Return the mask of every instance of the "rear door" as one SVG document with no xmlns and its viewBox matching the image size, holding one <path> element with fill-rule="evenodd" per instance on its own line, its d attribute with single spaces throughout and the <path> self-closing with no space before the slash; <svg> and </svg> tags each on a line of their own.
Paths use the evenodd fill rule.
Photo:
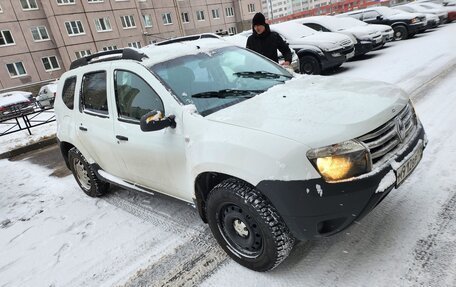
<svg viewBox="0 0 456 287">
<path fill-rule="evenodd" d="M 98 69 L 94 71 L 86 69 L 82 77 L 79 94 L 79 110 L 76 129 L 76 133 L 87 154 L 104 170 L 119 177 L 124 177 L 124 167 L 122 162 L 114 150 L 115 140 L 113 128 L 113 121 L 112 110 L 115 108 L 111 106 L 108 95 L 113 94 L 108 84 L 110 73 L 110 63 L 97 63 Z"/>
</svg>

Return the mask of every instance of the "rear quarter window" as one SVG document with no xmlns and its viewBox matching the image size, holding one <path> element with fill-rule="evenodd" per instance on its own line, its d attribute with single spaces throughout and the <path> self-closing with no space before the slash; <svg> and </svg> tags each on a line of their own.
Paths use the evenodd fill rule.
<svg viewBox="0 0 456 287">
<path fill-rule="evenodd" d="M 62 99 L 65 105 L 71 110 L 73 110 L 74 106 L 74 98 L 76 83 L 76 77 L 71 77 L 66 79 L 63 87 L 62 94 Z"/>
</svg>

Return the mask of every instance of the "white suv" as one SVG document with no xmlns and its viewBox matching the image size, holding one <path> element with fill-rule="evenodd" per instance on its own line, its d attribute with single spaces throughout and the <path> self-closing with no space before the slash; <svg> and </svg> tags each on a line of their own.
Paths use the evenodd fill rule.
<svg viewBox="0 0 456 287">
<path fill-rule="evenodd" d="M 156 191 L 194 204 L 204 222 L 208 223 L 219 244 L 235 261 L 253 270 L 264 271 L 272 269 L 288 256 L 296 239 L 303 240 L 332 235 L 343 230 L 372 210 L 393 188 L 401 184 L 419 162 L 426 143 L 424 130 L 407 96 L 400 90 L 388 84 L 326 77 L 302 76 L 295 78 L 279 65 L 255 53 L 217 39 L 200 40 L 147 47 L 141 50 L 128 49 L 104 52 L 77 60 L 59 81 L 55 109 L 58 125 L 57 135 L 63 156 L 81 188 L 88 196 L 101 196 L 106 192 L 110 183 L 127 189 L 148 192 Z"/>
</svg>

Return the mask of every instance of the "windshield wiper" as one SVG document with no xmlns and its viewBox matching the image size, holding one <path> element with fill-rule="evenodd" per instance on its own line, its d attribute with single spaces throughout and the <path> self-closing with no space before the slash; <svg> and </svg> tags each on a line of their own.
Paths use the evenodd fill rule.
<svg viewBox="0 0 456 287">
<path fill-rule="evenodd" d="M 203 92 L 192 95 L 193 98 L 229 98 L 236 97 L 249 98 L 253 97 L 258 94 L 263 92 L 266 90 L 243 90 L 227 89 L 223 89 L 221 90 L 215 91 L 211 91 Z"/>
<path fill-rule="evenodd" d="M 251 78 L 258 79 L 277 79 L 281 77 L 284 77 L 289 79 L 293 77 L 290 75 L 281 74 L 263 71 L 256 71 L 254 72 L 250 71 L 246 71 L 244 72 L 239 72 L 233 73 L 233 75 L 241 77 Z"/>
</svg>

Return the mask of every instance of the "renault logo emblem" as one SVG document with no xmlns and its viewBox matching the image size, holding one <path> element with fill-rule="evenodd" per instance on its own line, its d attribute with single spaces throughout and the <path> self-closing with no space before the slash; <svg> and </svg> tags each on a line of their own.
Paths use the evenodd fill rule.
<svg viewBox="0 0 456 287">
<path fill-rule="evenodd" d="M 402 142 L 403 142 L 405 138 L 406 134 L 405 126 L 400 117 L 397 117 L 395 121 L 396 132 L 401 143 Z"/>
</svg>

